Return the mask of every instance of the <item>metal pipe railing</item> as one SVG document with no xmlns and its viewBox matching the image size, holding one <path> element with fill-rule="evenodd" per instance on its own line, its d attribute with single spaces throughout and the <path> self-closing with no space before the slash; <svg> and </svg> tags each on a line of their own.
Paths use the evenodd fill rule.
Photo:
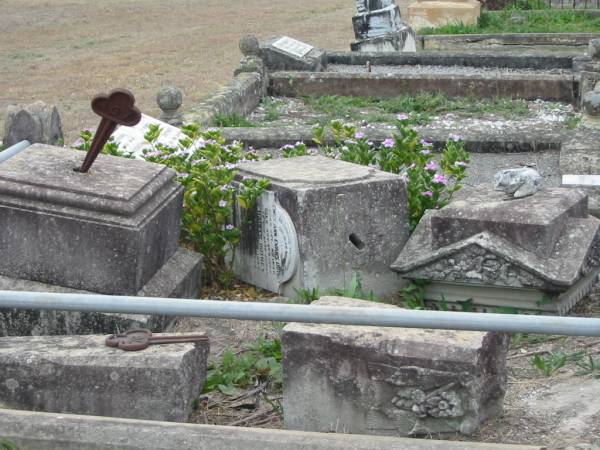
<svg viewBox="0 0 600 450">
<path fill-rule="evenodd" d="M 23 151 L 27 148 L 32 145 L 29 141 L 23 140 L 4 150 L 0 152 L 0 163 L 14 156 Z"/>
<path fill-rule="evenodd" d="M 445 329 L 476 331 L 515 332 L 582 336 L 600 336 L 600 319 L 571 317 L 428 311 L 370 307 L 339 307 L 289 304 L 162 298 L 83 294 L 47 293 L 16 291 L 0 291 L 0 308 L 7 308 L 137 314 L 152 314 L 172 316 L 190 316 L 247 320 L 318 323 L 390 327 Z"/>
</svg>

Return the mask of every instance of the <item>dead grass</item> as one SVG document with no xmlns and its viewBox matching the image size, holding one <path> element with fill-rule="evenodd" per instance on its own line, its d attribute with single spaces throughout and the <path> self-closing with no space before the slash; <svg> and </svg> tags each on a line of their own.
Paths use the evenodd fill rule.
<svg viewBox="0 0 600 450">
<path fill-rule="evenodd" d="M 8 104 L 40 100 L 58 105 L 68 143 L 74 140 L 78 131 L 86 126 L 95 126 L 97 119 L 88 106 L 92 96 L 116 87 L 125 87 L 133 91 L 142 110 L 152 115 L 159 113 L 154 97 L 162 84 L 173 83 L 184 91 L 184 110 L 203 98 L 229 79 L 241 56 L 237 46 L 241 35 L 252 33 L 261 39 L 278 34 L 286 34 L 323 48 L 339 50 L 347 49 L 353 37 L 351 19 L 355 4 L 347 0 L 303 0 L 282 0 L 275 2 L 267 0 L 99 0 L 0 0 L 0 117 Z"/>
</svg>

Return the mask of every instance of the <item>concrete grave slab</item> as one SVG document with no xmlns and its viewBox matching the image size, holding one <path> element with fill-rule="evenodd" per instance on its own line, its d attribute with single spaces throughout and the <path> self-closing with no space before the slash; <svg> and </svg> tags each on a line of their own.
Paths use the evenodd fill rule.
<svg viewBox="0 0 600 450">
<path fill-rule="evenodd" d="M 598 274 L 600 239 L 599 234 L 600 220 L 587 215 L 587 196 L 575 189 L 544 188 L 532 196 L 518 199 L 504 200 L 505 194 L 482 186 L 476 189 L 467 189 L 461 192 L 451 204 L 441 210 L 426 212 L 407 244 L 392 267 L 406 278 L 428 280 L 426 295 L 429 300 L 454 302 L 469 299 L 482 308 L 508 307 L 526 311 L 531 310 L 565 313 L 595 284 Z"/>
<path fill-rule="evenodd" d="M 402 436 L 450 432 L 473 433 L 483 421 L 501 413 L 506 384 L 505 362 L 508 340 L 506 335 L 492 333 L 438 330 L 387 328 L 293 323 L 285 326 L 282 337 L 284 378 L 284 424 L 286 428 L 308 431 L 361 433 Z M 394 306 L 338 297 L 323 297 L 310 307 L 341 306 L 397 308 Z"/>
<path fill-rule="evenodd" d="M 260 53 L 265 65 L 268 70 L 290 70 L 313 71 L 323 71 L 327 66 L 327 57 L 325 51 L 316 48 L 310 45 L 287 36 L 277 36 L 268 39 L 260 45 Z"/>
<path fill-rule="evenodd" d="M 392 437 L 303 432 L 286 430 L 188 424 L 88 416 L 32 412 L 1 409 L 0 414 L 0 428 L 3 432 L 3 436 L 20 447 L 32 450 L 97 450 L 100 442 L 104 450 L 172 450 L 227 450 L 236 449 L 257 450 L 391 450 L 542 450 L 546 447 L 469 442 L 457 442 L 427 439 L 416 439 Z"/>
<path fill-rule="evenodd" d="M 87 336 L 0 337 L 0 406 L 6 408 L 15 408 L 39 411 L 84 414 L 182 422 L 186 421 L 191 411 L 193 401 L 201 391 L 205 379 L 209 346 L 207 342 L 161 345 L 155 345 L 139 352 L 129 352 L 105 346 L 104 342 L 105 336 L 91 335 Z"/>
<path fill-rule="evenodd" d="M 290 296 L 294 296 L 294 289 L 325 289 L 341 288 L 349 283 L 355 272 L 359 272 L 365 289 L 380 294 L 394 294 L 401 285 L 398 277 L 389 268 L 395 252 L 400 250 L 408 238 L 408 210 L 405 184 L 399 176 L 367 167 L 319 156 L 302 157 L 255 162 L 238 165 L 239 177 L 245 176 L 270 179 L 271 188 L 259 202 L 257 210 L 249 223 L 242 224 L 242 240 L 236 253 L 235 272 L 243 280 L 251 284 Z M 239 224 L 246 220 L 238 216 Z"/>
<path fill-rule="evenodd" d="M 182 199 L 182 187 L 174 181 L 175 173 L 172 169 L 156 164 L 104 155 L 100 155 L 93 169 L 85 175 L 72 170 L 80 165 L 85 153 L 40 144 L 36 145 L 0 164 L 0 226 L 4 232 L 0 235 L 0 274 L 11 278 L 24 279 L 107 294 L 135 295 L 178 250 L 179 222 Z"/>
</svg>

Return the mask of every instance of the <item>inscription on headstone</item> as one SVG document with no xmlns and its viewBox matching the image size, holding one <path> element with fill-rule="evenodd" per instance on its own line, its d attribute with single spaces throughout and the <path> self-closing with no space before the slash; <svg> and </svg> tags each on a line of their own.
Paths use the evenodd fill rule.
<svg viewBox="0 0 600 450">
<path fill-rule="evenodd" d="M 298 242 L 295 227 L 290 217 L 283 207 L 277 201 L 273 192 L 267 191 L 259 198 L 253 218 L 250 232 L 244 233 L 236 257 L 237 272 L 244 281 L 275 292 L 280 291 L 280 285 L 292 278 L 297 269 L 299 258 Z"/>
<path fill-rule="evenodd" d="M 302 58 L 311 51 L 314 47 L 312 46 L 292 38 L 285 36 L 279 39 L 272 44 L 273 47 L 298 58 Z"/>
</svg>

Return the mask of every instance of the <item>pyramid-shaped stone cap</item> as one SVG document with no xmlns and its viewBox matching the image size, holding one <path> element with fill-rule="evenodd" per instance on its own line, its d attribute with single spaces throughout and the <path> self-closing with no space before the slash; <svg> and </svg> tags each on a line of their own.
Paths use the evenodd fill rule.
<svg viewBox="0 0 600 450">
<path fill-rule="evenodd" d="M 498 199 L 498 193 L 465 191 L 460 198 L 441 210 L 430 210 L 426 212 L 397 259 L 390 267 L 408 278 L 450 282 L 487 284 L 506 287 L 529 288 L 558 292 L 565 291 L 600 262 L 600 219 L 587 215 L 586 196 L 575 190 L 559 188 L 543 189 L 531 198 L 519 200 L 506 200 L 506 208 L 492 201 L 488 207 L 480 203 L 487 199 Z M 511 204 L 515 206 L 514 215 L 507 209 Z M 548 250 L 542 248 L 544 242 L 548 242 Z M 526 207 L 530 208 L 528 216 Z"/>
<path fill-rule="evenodd" d="M 73 169 L 79 167 L 86 153 L 43 144 L 34 144 L 23 152 L 0 164 L 0 199 L 16 198 L 21 202 L 33 202 L 51 207 L 65 207 L 71 210 L 100 212 L 125 217 L 133 215 L 143 206 L 156 197 L 170 194 L 179 187 L 173 182 L 176 174 L 173 170 L 164 166 L 143 161 L 105 155 L 100 155 L 89 173 L 79 173 Z"/>
<path fill-rule="evenodd" d="M 580 191 L 557 188 L 547 188 L 532 196 L 516 199 L 508 197 L 504 193 L 487 189 L 469 189 L 461 193 L 460 197 L 432 216 L 431 221 L 432 241 L 435 248 L 440 248 L 465 239 L 478 233 L 486 231 L 503 238 L 515 245 L 543 257 L 549 256 L 564 228 L 568 218 L 587 218 L 587 196 Z"/>
</svg>

